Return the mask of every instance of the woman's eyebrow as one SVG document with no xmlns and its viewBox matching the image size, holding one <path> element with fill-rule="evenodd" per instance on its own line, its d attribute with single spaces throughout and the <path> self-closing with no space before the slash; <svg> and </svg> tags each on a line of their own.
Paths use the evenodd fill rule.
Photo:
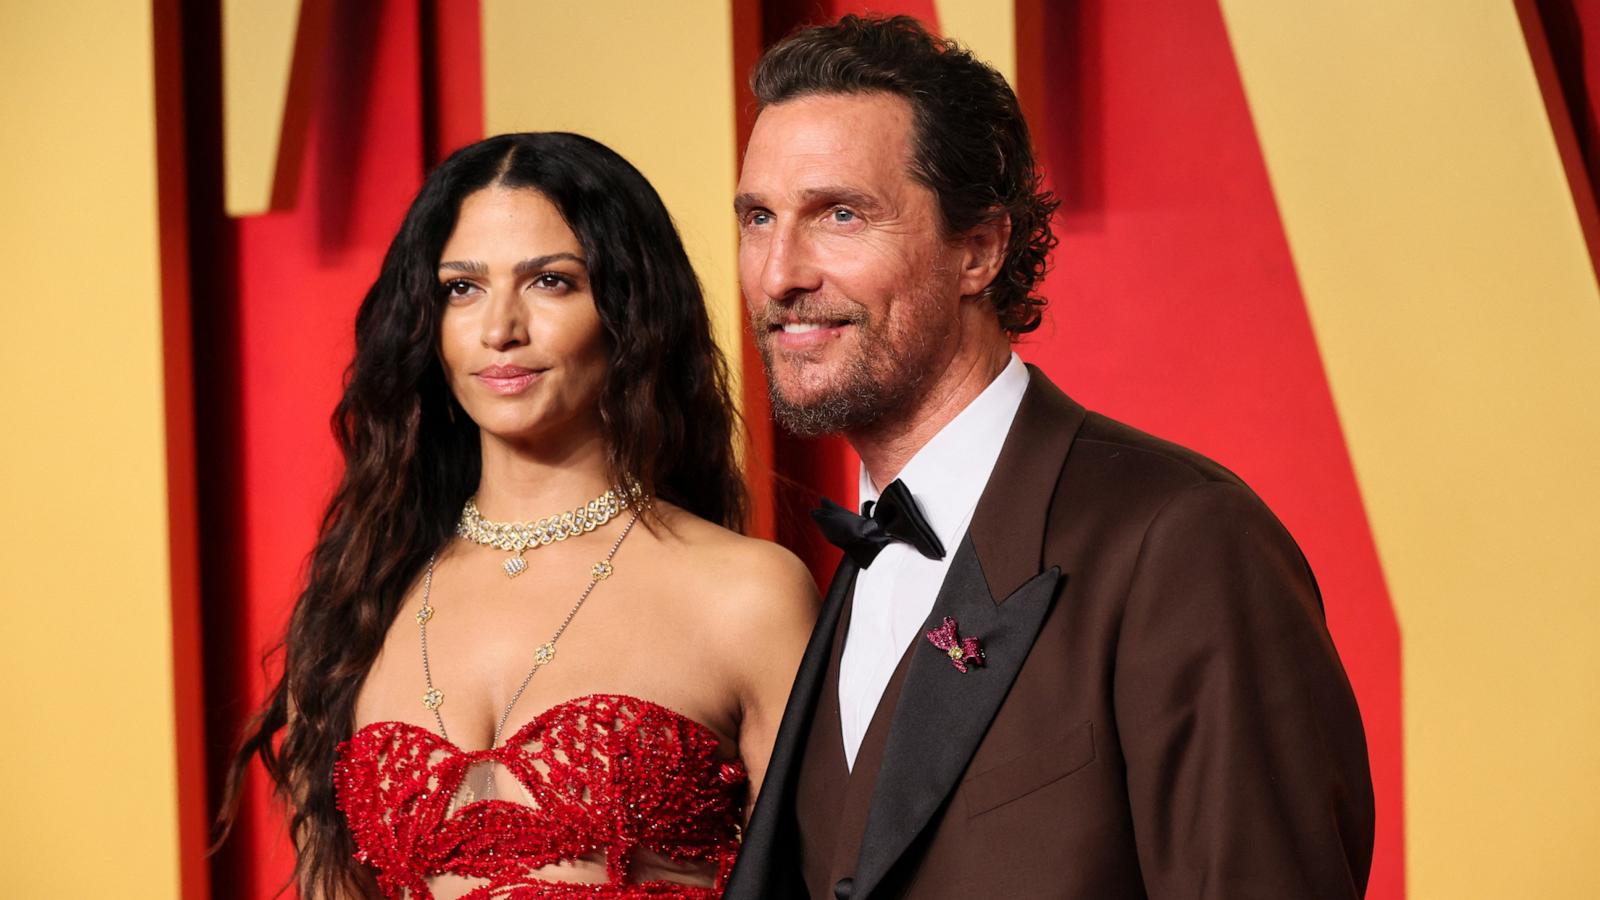
<svg viewBox="0 0 1600 900">
<path fill-rule="evenodd" d="M 513 269 L 513 275 L 521 276 L 537 271 L 559 261 L 570 261 L 586 268 L 586 261 L 579 255 L 568 252 L 560 252 L 521 260 Z M 479 277 L 487 277 L 489 268 L 484 262 L 474 260 L 440 261 L 439 270 L 448 269 Z"/>
<path fill-rule="evenodd" d="M 513 270 L 514 275 L 520 276 L 535 272 L 548 266 L 552 263 L 560 261 L 570 261 L 586 268 L 586 261 L 578 255 L 568 252 L 558 252 L 524 260 L 516 264 Z"/>
<path fill-rule="evenodd" d="M 471 275 L 482 277 L 488 274 L 488 266 L 482 262 L 474 260 L 466 261 L 440 261 L 439 270 L 448 269 L 465 273 Z"/>
</svg>

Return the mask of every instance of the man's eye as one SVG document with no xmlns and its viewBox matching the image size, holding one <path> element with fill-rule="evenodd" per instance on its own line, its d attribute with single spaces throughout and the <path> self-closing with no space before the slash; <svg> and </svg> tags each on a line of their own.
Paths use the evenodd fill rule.
<svg viewBox="0 0 1600 900">
<path fill-rule="evenodd" d="M 772 218 L 770 213 L 763 211 L 757 211 L 752 213 L 748 216 L 748 220 L 751 225 L 762 226 L 770 223 Z"/>
<path fill-rule="evenodd" d="M 831 218 L 837 223 L 843 224 L 852 222 L 856 220 L 856 216 L 854 212 L 846 208 L 838 207 L 831 212 Z"/>
</svg>

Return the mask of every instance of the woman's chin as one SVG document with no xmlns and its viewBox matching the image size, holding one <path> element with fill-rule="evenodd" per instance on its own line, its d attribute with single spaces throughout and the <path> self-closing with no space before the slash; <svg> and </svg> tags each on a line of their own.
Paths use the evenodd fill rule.
<svg viewBox="0 0 1600 900">
<path fill-rule="evenodd" d="M 492 422 L 480 424 L 480 431 L 484 437 L 497 444 L 519 447 L 535 447 L 549 442 L 552 438 L 552 429 L 541 427 L 536 423 L 515 423 Z"/>
<path fill-rule="evenodd" d="M 582 420 L 567 419 L 557 422 L 541 419 L 487 417 L 478 423 L 486 448 L 491 444 L 520 452 L 537 452 L 542 448 L 569 447 L 591 436 L 598 436 L 598 429 L 579 424 Z"/>
</svg>

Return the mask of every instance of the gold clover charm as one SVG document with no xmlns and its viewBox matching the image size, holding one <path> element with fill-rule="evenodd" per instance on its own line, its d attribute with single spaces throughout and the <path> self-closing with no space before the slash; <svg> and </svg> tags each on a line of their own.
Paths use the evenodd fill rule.
<svg viewBox="0 0 1600 900">
<path fill-rule="evenodd" d="M 434 609 L 429 605 L 423 605 L 415 615 L 416 620 L 419 625 L 424 624 L 431 619 L 434 613 Z"/>
<path fill-rule="evenodd" d="M 597 581 L 602 581 L 609 577 L 614 571 L 614 567 L 610 562 L 604 561 L 599 561 L 591 569 L 592 577 Z"/>
<path fill-rule="evenodd" d="M 550 662 L 554 657 L 556 650 L 554 642 L 548 642 L 539 646 L 535 652 L 535 660 L 536 664 L 541 666 Z"/>
<path fill-rule="evenodd" d="M 438 689 L 430 689 L 423 697 L 422 701 L 424 706 L 430 710 L 436 710 L 442 703 L 444 696 Z"/>
</svg>

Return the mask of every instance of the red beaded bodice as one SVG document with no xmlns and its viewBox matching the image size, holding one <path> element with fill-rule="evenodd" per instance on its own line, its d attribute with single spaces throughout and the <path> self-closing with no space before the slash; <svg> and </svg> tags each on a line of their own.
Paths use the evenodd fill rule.
<svg viewBox="0 0 1600 900">
<path fill-rule="evenodd" d="M 334 774 L 335 791 L 358 848 L 357 859 L 375 868 L 387 897 L 432 898 L 427 879 L 447 873 L 484 881 L 465 896 L 477 900 L 564 900 L 568 898 L 719 897 L 738 848 L 738 827 L 748 782 L 743 765 L 714 755 L 720 740 L 706 726 L 647 700 L 621 695 L 593 695 L 559 703 L 525 725 L 502 745 L 490 750 L 464 751 L 428 729 L 400 721 L 367 724 L 340 747 Z M 640 850 L 679 862 L 714 865 L 717 875 L 712 888 L 667 881 L 629 882 L 630 864 Z M 526 790 L 525 797 L 459 803 L 457 795 L 470 769 L 485 762 L 502 765 Z M 604 855 L 607 882 L 577 883 L 540 880 L 534 873 L 547 865 Z"/>
</svg>

